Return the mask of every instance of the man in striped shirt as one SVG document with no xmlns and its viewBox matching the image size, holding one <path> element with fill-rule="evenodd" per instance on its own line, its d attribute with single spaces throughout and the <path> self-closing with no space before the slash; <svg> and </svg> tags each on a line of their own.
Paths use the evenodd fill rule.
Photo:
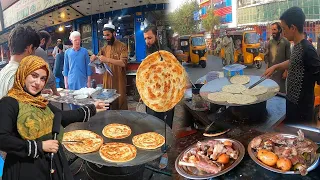
<svg viewBox="0 0 320 180">
<path fill-rule="evenodd" d="M 11 55 L 10 61 L 9 62 L 0 72 L 0 99 L 5 96 L 7 95 L 8 91 L 12 88 L 14 80 L 15 74 L 19 66 L 20 61 L 25 57 L 35 53 L 35 51 L 39 46 L 40 42 L 40 38 L 37 32 L 29 26 L 24 27 L 24 26 L 19 25 L 12 30 L 9 35 L 9 47 Z"/>
</svg>

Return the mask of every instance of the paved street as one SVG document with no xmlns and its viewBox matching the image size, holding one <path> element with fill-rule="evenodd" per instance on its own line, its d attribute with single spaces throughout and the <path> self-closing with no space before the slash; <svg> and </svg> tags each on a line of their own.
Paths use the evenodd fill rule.
<svg viewBox="0 0 320 180">
<path fill-rule="evenodd" d="M 222 71 L 222 64 L 221 59 L 215 56 L 212 55 L 208 56 L 207 65 L 206 69 L 199 66 L 194 66 L 191 64 L 183 63 L 183 65 L 186 69 L 186 70 L 190 77 L 192 81 L 192 82 L 196 82 L 199 78 L 207 74 L 208 72 L 213 71 Z M 263 65 L 261 69 L 259 69 L 259 70 L 254 67 L 248 66 L 244 71 L 245 74 L 252 75 L 261 75 L 264 71 L 266 66 L 263 62 Z"/>
</svg>

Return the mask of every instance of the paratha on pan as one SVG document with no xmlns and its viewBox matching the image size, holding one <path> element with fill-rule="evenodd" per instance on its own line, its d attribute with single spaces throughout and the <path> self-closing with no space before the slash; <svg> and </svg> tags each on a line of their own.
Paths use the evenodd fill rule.
<svg viewBox="0 0 320 180">
<path fill-rule="evenodd" d="M 255 96 L 267 93 L 268 89 L 269 88 L 265 88 L 267 87 L 257 85 L 257 86 L 254 87 L 250 89 L 247 89 L 241 93 L 247 95 L 251 95 Z"/>
<path fill-rule="evenodd" d="M 245 95 L 241 94 L 234 94 L 227 102 L 230 104 L 235 104 L 244 105 L 253 103 L 258 100 L 256 96 Z"/>
<path fill-rule="evenodd" d="M 127 162 L 132 160 L 136 157 L 137 151 L 135 147 L 133 145 L 124 143 L 112 142 L 111 143 L 107 143 L 101 146 L 99 153 L 102 159 L 106 160 L 104 161 L 115 162 Z"/>
<path fill-rule="evenodd" d="M 111 123 L 113 124 L 108 124 L 107 127 L 106 125 L 102 131 L 103 135 L 108 138 L 115 139 L 122 139 L 127 137 L 130 136 L 131 132 L 131 128 L 129 126 L 121 124 L 115 123 Z"/>
<path fill-rule="evenodd" d="M 229 100 L 233 95 L 234 94 L 223 92 L 216 92 L 208 94 L 208 99 L 216 102 L 225 102 Z"/>
<path fill-rule="evenodd" d="M 244 85 L 236 84 L 229 84 L 231 85 L 226 85 L 222 87 L 222 91 L 225 92 L 235 94 L 240 94 L 242 92 L 247 89 Z"/>
<path fill-rule="evenodd" d="M 63 144 L 67 150 L 73 153 L 89 153 L 97 151 L 100 148 L 103 143 L 103 138 L 97 134 L 93 132 L 86 130 L 73 130 L 75 131 L 71 131 L 64 133 L 62 141 L 80 141 L 78 142 L 69 142 L 63 143 Z"/>
<path fill-rule="evenodd" d="M 231 77 L 230 82 L 233 84 L 246 84 L 250 82 L 250 77 L 245 75 L 238 75 Z"/>
<path fill-rule="evenodd" d="M 145 133 L 134 136 L 132 140 L 133 144 L 137 147 L 143 149 L 156 149 L 162 146 L 165 142 L 165 138 L 161 135 L 157 133 L 153 132 L 147 132 L 149 133 Z"/>
<path fill-rule="evenodd" d="M 146 57 L 142 62 L 139 67 L 137 71 L 136 81 L 136 85 L 141 98 L 146 105 L 153 110 L 159 112 L 165 112 L 171 109 L 183 98 L 187 82 L 187 75 L 184 68 L 175 57 L 174 55 L 167 51 L 160 50 L 160 52 L 163 59 L 162 61 L 158 51 Z"/>
</svg>

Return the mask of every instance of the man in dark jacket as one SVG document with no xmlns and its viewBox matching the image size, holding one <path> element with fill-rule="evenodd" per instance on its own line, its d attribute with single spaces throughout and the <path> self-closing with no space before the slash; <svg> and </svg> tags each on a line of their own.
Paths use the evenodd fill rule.
<svg viewBox="0 0 320 180">
<path fill-rule="evenodd" d="M 62 73 L 64 65 L 64 57 L 63 44 L 60 44 L 56 47 L 58 47 L 58 53 L 56 54 L 56 58 L 54 66 L 53 73 L 55 77 L 60 79 L 60 80 L 59 84 L 60 88 L 64 88 L 64 78 Z"/>
</svg>

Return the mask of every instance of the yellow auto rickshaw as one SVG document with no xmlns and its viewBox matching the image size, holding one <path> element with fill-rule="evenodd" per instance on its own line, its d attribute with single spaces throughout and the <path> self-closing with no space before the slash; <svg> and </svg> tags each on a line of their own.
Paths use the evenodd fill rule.
<svg viewBox="0 0 320 180">
<path fill-rule="evenodd" d="M 177 53 L 175 54 L 179 61 L 182 62 L 190 63 L 194 64 L 199 65 L 203 68 L 207 67 L 206 66 L 207 57 L 208 53 L 206 46 L 204 35 L 199 34 L 201 35 L 192 35 L 182 36 L 179 38 L 180 48 L 181 53 Z"/>
<path fill-rule="evenodd" d="M 234 53 L 234 63 L 239 63 L 249 65 L 255 65 L 256 68 L 259 69 L 262 67 L 262 62 L 264 61 L 264 57 L 259 41 L 259 35 L 255 32 L 257 31 L 229 31 L 229 33 L 233 40 L 235 50 Z M 225 65 L 225 54 L 223 44 L 223 39 L 222 37 L 222 42 L 220 54 L 220 57 L 222 60 L 223 65 Z"/>
</svg>

